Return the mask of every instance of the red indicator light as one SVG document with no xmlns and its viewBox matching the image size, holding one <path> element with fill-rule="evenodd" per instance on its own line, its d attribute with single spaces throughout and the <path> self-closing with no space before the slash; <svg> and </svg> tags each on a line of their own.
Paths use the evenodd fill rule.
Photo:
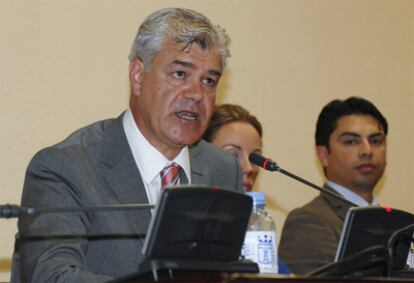
<svg viewBox="0 0 414 283">
<path fill-rule="evenodd" d="M 263 168 L 267 169 L 266 166 L 269 160 L 267 159 L 266 159 L 263 165 Z"/>
<path fill-rule="evenodd" d="M 214 184 L 211 188 L 211 191 L 216 192 L 220 190 L 219 186 L 214 186 Z"/>
<path fill-rule="evenodd" d="M 390 213 L 392 209 L 389 207 L 384 207 L 387 213 Z"/>
</svg>

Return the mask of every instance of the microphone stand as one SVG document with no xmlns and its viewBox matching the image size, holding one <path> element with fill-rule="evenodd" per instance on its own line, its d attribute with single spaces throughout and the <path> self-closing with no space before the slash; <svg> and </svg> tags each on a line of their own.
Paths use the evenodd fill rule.
<svg viewBox="0 0 414 283">
<path fill-rule="evenodd" d="M 340 195 L 334 192 L 321 187 L 306 180 L 288 171 L 283 169 L 275 162 L 269 158 L 267 158 L 257 153 L 251 153 L 249 156 L 249 161 L 265 169 L 266 170 L 274 172 L 275 171 L 279 172 L 304 184 L 323 193 L 325 193 L 335 198 L 353 206 L 357 206 L 356 204 L 346 199 Z"/>
<path fill-rule="evenodd" d="M 357 206 L 356 204 L 344 198 L 340 195 L 336 193 L 316 185 L 294 174 L 279 167 L 277 171 L 290 177 L 319 191 L 323 193 L 325 193 L 337 199 L 347 203 L 353 206 Z"/>
</svg>

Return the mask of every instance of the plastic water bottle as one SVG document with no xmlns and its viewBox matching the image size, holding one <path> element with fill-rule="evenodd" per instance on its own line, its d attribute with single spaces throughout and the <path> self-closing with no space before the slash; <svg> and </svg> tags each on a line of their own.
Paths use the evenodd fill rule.
<svg viewBox="0 0 414 283">
<path fill-rule="evenodd" d="M 248 192 L 247 194 L 253 198 L 253 210 L 249 222 L 241 254 L 247 259 L 249 259 L 257 263 L 259 267 L 260 273 L 267 274 L 274 274 L 278 273 L 278 266 L 276 238 L 276 226 L 271 216 L 265 211 L 265 194 L 262 192 Z"/>
</svg>

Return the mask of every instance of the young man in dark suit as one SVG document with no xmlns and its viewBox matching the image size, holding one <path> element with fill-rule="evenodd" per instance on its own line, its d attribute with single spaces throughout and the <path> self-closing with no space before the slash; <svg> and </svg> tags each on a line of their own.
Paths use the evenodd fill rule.
<svg viewBox="0 0 414 283">
<path fill-rule="evenodd" d="M 375 186 L 382 176 L 386 165 L 386 137 L 388 130 L 387 121 L 377 108 L 370 102 L 361 98 L 351 97 L 345 100 L 335 100 L 327 104 L 323 109 L 318 118 L 315 135 L 317 156 L 324 170 L 327 181 L 324 186 L 326 189 L 334 191 L 358 206 L 377 205 L 377 201 L 373 194 Z M 322 193 L 309 203 L 290 212 L 285 222 L 280 241 L 279 250 L 280 257 L 284 260 L 293 273 L 303 274 L 333 261 L 346 214 L 351 205 Z"/>
</svg>

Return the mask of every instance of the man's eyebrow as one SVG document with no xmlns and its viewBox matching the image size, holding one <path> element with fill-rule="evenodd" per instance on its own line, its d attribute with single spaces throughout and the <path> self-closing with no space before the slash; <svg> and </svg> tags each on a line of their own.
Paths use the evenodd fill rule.
<svg viewBox="0 0 414 283">
<path fill-rule="evenodd" d="M 359 137 L 361 137 L 361 135 L 357 133 L 353 132 L 345 132 L 341 133 L 338 137 L 339 138 L 346 136 Z M 385 135 L 381 132 L 376 132 L 374 133 L 369 135 L 369 137 L 372 137 L 383 136 Z"/>
<path fill-rule="evenodd" d="M 194 69 L 195 67 L 193 63 L 180 60 L 175 60 L 173 61 L 172 61 L 170 65 L 181 65 L 181 66 Z"/>
<path fill-rule="evenodd" d="M 348 132 L 346 131 L 342 133 L 338 136 L 338 138 L 347 137 L 345 136 L 357 137 L 361 137 L 361 135 L 357 133 L 353 132 Z"/>
<path fill-rule="evenodd" d="M 215 76 L 221 77 L 222 73 L 220 71 L 214 70 L 209 70 L 208 73 Z"/>
<path fill-rule="evenodd" d="M 385 134 L 382 132 L 378 132 L 374 133 L 368 136 L 371 138 L 376 137 L 380 137 L 378 136 L 382 137 L 385 137 Z"/>
<path fill-rule="evenodd" d="M 170 65 L 179 65 L 187 68 L 194 69 L 195 69 L 195 65 L 193 63 L 185 61 L 179 60 L 175 60 L 171 62 Z M 208 73 L 215 76 L 221 77 L 222 73 L 220 71 L 216 70 L 209 70 Z"/>
</svg>

